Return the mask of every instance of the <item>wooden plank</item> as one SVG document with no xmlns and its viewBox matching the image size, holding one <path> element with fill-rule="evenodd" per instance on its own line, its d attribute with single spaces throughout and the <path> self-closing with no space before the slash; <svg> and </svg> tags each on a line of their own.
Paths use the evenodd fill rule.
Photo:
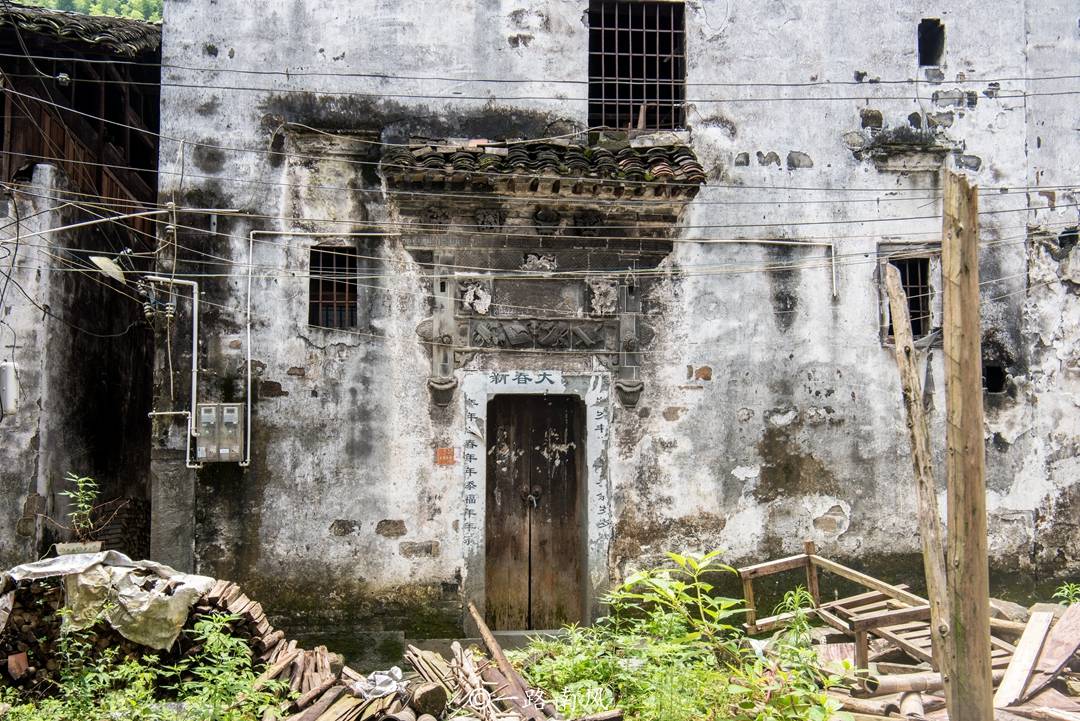
<svg viewBox="0 0 1080 721">
<path fill-rule="evenodd" d="M 850 620 L 851 626 L 854 630 L 864 630 L 895 625 L 912 621 L 919 621 L 928 620 L 931 613 L 930 605 L 921 605 L 907 608 L 870 613 L 855 616 Z"/>
<path fill-rule="evenodd" d="M 945 639 L 949 614 L 946 576 L 943 553 L 945 547 L 938 509 L 928 420 L 922 397 L 922 388 L 917 366 L 907 302 L 898 269 L 889 263 L 886 267 L 886 283 L 895 341 L 895 354 L 901 381 L 911 443 L 924 571 L 927 584 L 932 632 L 935 639 L 935 656 L 939 667 L 944 667 Z"/>
<path fill-rule="evenodd" d="M 857 595 L 836 600 L 822 604 L 820 608 L 836 611 L 838 615 L 845 611 L 843 604 L 858 602 L 877 600 L 884 595 L 874 590 Z M 784 613 L 756 620 L 753 633 L 764 633 L 784 624 L 795 615 L 791 613 Z M 901 585 L 897 588 L 905 589 L 907 585 Z"/>
<path fill-rule="evenodd" d="M 828 625 L 844 633 L 848 634 L 852 633 L 852 629 L 845 621 L 824 608 L 818 608 L 813 611 L 820 619 Z"/>
<path fill-rule="evenodd" d="M 942 262 L 943 288 L 943 326 L 946 391 L 946 469 L 948 504 L 947 555 L 951 570 L 947 577 L 949 621 L 946 650 L 943 656 L 948 665 L 944 675 L 951 680 L 946 692 L 950 721 L 988 721 L 993 715 L 991 679 L 984 428 L 980 313 L 978 193 L 962 175 L 946 171 L 944 182 Z"/>
<path fill-rule="evenodd" d="M 912 643 L 887 629 L 875 629 L 873 634 L 894 644 L 914 658 L 929 663 L 933 665 L 934 659 L 928 649 L 922 647 Z"/>
<path fill-rule="evenodd" d="M 820 606 L 820 593 L 817 570 L 807 559 L 806 566 L 807 589 L 811 596 L 815 607 Z M 804 550 L 808 560 L 811 555 L 816 554 L 816 545 L 811 539 L 804 541 Z"/>
<path fill-rule="evenodd" d="M 1020 700 L 1027 699 L 1047 686 L 1055 679 L 1072 656 L 1080 647 L 1080 604 L 1073 604 L 1067 608 L 1058 622 L 1054 625 L 1045 641 L 1034 668 L 1027 688 Z"/>
<path fill-rule="evenodd" d="M 805 553 L 752 565 L 738 569 L 740 577 L 745 578 L 756 578 L 805 567 L 808 557 Z"/>
<path fill-rule="evenodd" d="M 890 584 L 815 554 L 811 558 L 811 562 L 820 568 L 860 584 L 866 587 L 880 592 L 885 595 L 912 605 L 923 605 L 928 603 L 926 600 L 897 586 Z"/>
</svg>

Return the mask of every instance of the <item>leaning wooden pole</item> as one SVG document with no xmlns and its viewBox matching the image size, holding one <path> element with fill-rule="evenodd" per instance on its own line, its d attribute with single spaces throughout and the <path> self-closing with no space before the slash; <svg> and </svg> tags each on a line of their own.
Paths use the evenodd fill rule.
<svg viewBox="0 0 1080 721">
<path fill-rule="evenodd" d="M 948 668 L 950 691 L 947 699 L 950 721 L 989 721 L 993 718 L 989 618 L 989 597 L 986 514 L 979 298 L 978 193 L 962 176 L 946 171 L 944 185 L 942 264 L 943 286 L 943 326 L 946 391 L 947 497 L 947 580 L 950 616 Z"/>
<path fill-rule="evenodd" d="M 950 665 L 946 660 L 949 617 L 944 556 L 944 536 L 938 511 L 928 418 L 922 399 L 922 390 L 910 321 L 908 303 L 897 267 L 889 263 L 885 269 L 885 282 L 888 295 L 896 357 L 902 388 L 912 451 L 918 509 L 918 520 L 931 618 L 934 662 L 944 676 L 947 696 L 950 685 L 946 672 Z"/>
</svg>

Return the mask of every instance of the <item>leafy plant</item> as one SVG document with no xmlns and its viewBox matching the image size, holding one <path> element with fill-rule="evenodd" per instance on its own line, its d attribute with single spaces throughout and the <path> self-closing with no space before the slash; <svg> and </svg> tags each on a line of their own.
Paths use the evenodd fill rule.
<svg viewBox="0 0 1080 721">
<path fill-rule="evenodd" d="M 116 648 L 109 648 L 97 653 L 92 630 L 64 630 L 58 640 L 59 676 L 52 694 L 44 699 L 25 696 L 16 688 L 4 688 L 0 700 L 12 706 L 4 721 L 68 721 L 76 718 L 87 721 L 111 721 L 118 719 L 137 721 L 249 721 L 260 718 L 270 709 L 277 709 L 287 696 L 287 686 L 278 680 L 258 686 L 250 650 L 245 642 L 229 633 L 229 624 L 236 620 L 234 616 L 217 615 L 201 618 L 186 635 L 194 650 L 173 665 L 162 664 L 158 656 L 149 654 L 136 658 L 121 658 Z"/>
<path fill-rule="evenodd" d="M 86 542 L 94 540 L 95 535 L 110 523 L 126 504 L 127 500 L 113 500 L 101 504 L 97 503 L 100 493 L 99 486 L 94 479 L 69 472 L 65 480 L 73 487 L 59 493 L 69 499 L 71 507 L 67 515 L 68 525 L 61 524 L 46 516 L 41 516 L 45 521 L 62 530 L 68 531 L 77 542 Z"/>
<path fill-rule="evenodd" d="M 1080 583 L 1075 583 L 1067 582 L 1058 587 L 1053 595 L 1053 598 L 1060 599 L 1064 604 L 1069 605 L 1080 603 Z"/>
<path fill-rule="evenodd" d="M 712 551 L 700 557 L 670 553 L 666 554 L 676 565 L 672 567 L 644 570 L 631 575 L 622 586 L 609 594 L 606 599 L 616 615 L 626 615 L 629 610 L 657 609 L 681 619 L 689 631 L 684 640 L 691 641 L 701 640 L 712 648 L 719 657 L 734 655 L 734 642 L 741 631 L 727 620 L 745 613 L 742 600 L 713 595 L 715 588 L 706 578 L 719 572 L 737 574 L 735 569 L 718 561 L 720 551 Z"/>
<path fill-rule="evenodd" d="M 715 573 L 732 573 L 734 569 L 719 562 L 718 551 L 701 556 L 667 555 L 674 565 L 635 573 L 606 598 L 612 613 L 589 627 L 568 626 L 560 637 L 534 638 L 527 648 L 511 653 L 530 683 L 545 690 L 565 717 L 572 718 L 619 707 L 630 721 L 695 721 L 706 718 L 736 721 L 825 721 L 839 716 L 836 705 L 823 690 L 840 680 L 817 669 L 816 656 L 809 646 L 809 595 L 802 589 L 786 596 L 778 612 L 793 612 L 793 623 L 773 640 L 770 654 L 757 654 L 747 643 L 741 628 L 732 622 L 743 610 L 741 600 L 718 596 L 710 579 Z"/>
</svg>

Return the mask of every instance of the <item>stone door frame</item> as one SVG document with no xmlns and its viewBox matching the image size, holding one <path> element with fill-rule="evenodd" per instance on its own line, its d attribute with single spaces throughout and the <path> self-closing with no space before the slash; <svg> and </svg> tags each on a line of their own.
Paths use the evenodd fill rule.
<svg viewBox="0 0 1080 721">
<path fill-rule="evenodd" d="M 461 528 L 465 570 L 463 585 L 465 600 L 473 602 L 482 615 L 485 611 L 487 428 L 487 405 L 492 396 L 516 394 L 540 395 L 549 394 L 577 396 L 585 403 L 584 432 L 586 449 L 583 484 L 586 496 L 583 521 L 586 527 L 584 608 L 587 622 L 595 618 L 598 598 L 607 588 L 609 582 L 608 563 L 612 531 L 611 490 L 607 458 L 607 451 L 612 414 L 611 377 L 609 373 L 564 373 L 560 371 L 539 369 L 503 371 L 460 371 L 463 427 L 461 431 L 461 472 L 459 477 L 462 505 Z M 466 613 L 466 629 L 474 630 Z"/>
</svg>

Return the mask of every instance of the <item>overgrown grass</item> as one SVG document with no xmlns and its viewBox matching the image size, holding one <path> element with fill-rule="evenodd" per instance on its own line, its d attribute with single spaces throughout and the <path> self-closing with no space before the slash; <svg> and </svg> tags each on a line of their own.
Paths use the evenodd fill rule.
<svg viewBox="0 0 1080 721">
<path fill-rule="evenodd" d="M 1066 582 L 1057 588 L 1052 597 L 1059 600 L 1066 605 L 1071 605 L 1080 603 L 1080 583 L 1076 583 Z"/>
<path fill-rule="evenodd" d="M 805 611 L 811 600 L 803 588 L 786 595 L 779 612 L 793 612 L 794 619 L 787 629 L 771 641 L 767 655 L 748 642 L 739 625 L 744 610 L 741 600 L 717 596 L 709 579 L 719 573 L 731 573 L 735 570 L 718 562 L 716 552 L 699 557 L 669 554 L 672 565 L 635 574 L 606 598 L 611 614 L 589 627 L 569 627 L 560 638 L 539 638 L 513 655 L 531 684 L 543 689 L 567 719 L 619 707 L 631 721 L 797 721 L 824 721 L 842 715 L 823 690 L 841 681 L 820 671 L 809 643 L 809 623 Z"/>
<path fill-rule="evenodd" d="M 244 641 L 229 634 L 227 625 L 236 619 L 226 614 L 201 618 L 187 634 L 192 651 L 176 663 L 162 664 L 158 656 L 150 654 L 137 658 L 121 658 L 115 647 L 96 653 L 92 630 L 63 632 L 58 642 L 59 678 L 50 694 L 32 697 L 15 687 L 4 688 L 1 699 L 12 707 L 4 717 L 5 721 L 113 721 L 118 718 L 133 721 L 248 721 L 261 718 L 265 710 L 279 705 L 286 696 L 283 683 L 271 682 L 258 689 L 250 650 Z"/>
</svg>

